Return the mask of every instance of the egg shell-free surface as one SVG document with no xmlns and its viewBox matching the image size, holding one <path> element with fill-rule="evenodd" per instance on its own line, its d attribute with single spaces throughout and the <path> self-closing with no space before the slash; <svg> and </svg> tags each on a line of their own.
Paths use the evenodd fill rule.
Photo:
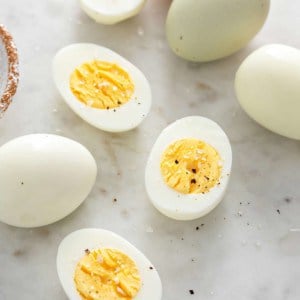
<svg viewBox="0 0 300 300">
<path fill-rule="evenodd" d="M 246 58 L 236 73 L 235 84 L 236 95 L 242 107 L 249 116 L 263 126 L 274 132 L 293 139 L 300 139 L 300 52 L 298 49 L 283 45 L 277 44 L 270 44 L 262 47 L 255 51 Z"/>
<path fill-rule="evenodd" d="M 181 57 L 191 61 L 204 62 L 219 59 L 230 55 L 242 48 L 253 38 L 263 25 L 267 17 L 269 9 L 270 0 L 213 0 L 174 0 L 171 5 L 167 18 L 166 25 L 166 32 L 168 41 L 173 51 Z"/>
<path fill-rule="evenodd" d="M 56 55 L 53 62 L 53 69 L 54 79 L 57 87 L 64 100 L 75 113 L 88 123 L 96 127 L 105 131 L 116 132 L 128 131 L 138 126 L 144 119 L 147 115 L 151 107 L 151 90 L 148 82 L 142 72 L 125 59 L 111 50 L 94 44 L 74 44 L 61 49 Z M 116 63 L 128 72 L 134 84 L 135 88 L 132 98 L 125 104 L 115 109 L 98 109 L 90 107 L 80 102 L 72 92 L 70 88 L 70 76 L 75 69 L 82 64 L 94 60 L 98 60 Z"/>
<path fill-rule="evenodd" d="M 86 13 L 88 15 L 97 22 L 100 23 L 110 25 L 117 23 L 134 16 L 138 14 L 142 8 L 145 3 L 145 0 L 113 0 L 115 1 L 109 0 L 80 0 L 81 7 Z"/>
<path fill-rule="evenodd" d="M 17 138 L 0 147 L 0 221 L 14 226 L 23 227 L 36 227 L 46 225 L 62 219 L 76 209 L 84 200 L 90 192 L 95 181 L 97 171 L 97 167 L 94 159 L 88 150 L 80 144 L 72 140 L 60 136 L 43 134 L 34 134 Z"/>
<path fill-rule="evenodd" d="M 116 249 L 128 255 L 136 264 L 139 270 L 142 282 L 142 287 L 134 300 L 160 300 L 162 297 L 162 285 L 158 273 L 152 264 L 141 252 L 125 239 L 110 231 L 93 228 L 86 228 L 74 232 L 65 237 L 58 248 L 57 259 L 57 272 L 62 285 L 66 293 L 70 300 L 82 300 L 76 289 L 74 281 L 74 275 L 76 266 L 79 261 L 85 254 L 84 250 L 87 249 L 92 250 L 102 248 L 111 248 Z"/>
<path fill-rule="evenodd" d="M 230 143 L 224 131 L 214 122 L 206 118 L 197 116 L 191 116 L 176 121 L 164 129 L 156 141 L 152 149 L 146 166 L 145 179 L 146 189 L 149 197 L 154 206 L 162 213 L 171 218 L 179 220 L 190 220 L 198 218 L 205 215 L 215 208 L 222 199 L 226 190 L 231 170 L 232 159 L 232 155 Z M 220 184 L 211 189 L 207 194 L 182 194 L 171 188 L 166 185 L 161 175 L 160 166 L 161 157 L 166 148 L 175 141 L 187 138 L 198 139 L 207 143 L 214 147 L 218 152 L 221 157 L 223 165 L 220 180 Z"/>
</svg>

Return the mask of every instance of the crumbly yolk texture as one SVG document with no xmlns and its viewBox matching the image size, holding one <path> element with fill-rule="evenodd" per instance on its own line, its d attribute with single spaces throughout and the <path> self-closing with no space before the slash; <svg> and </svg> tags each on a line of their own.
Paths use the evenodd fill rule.
<svg viewBox="0 0 300 300">
<path fill-rule="evenodd" d="M 162 156 L 160 165 L 161 173 L 166 184 L 177 191 L 184 194 L 193 194 L 206 193 L 217 184 L 219 183 L 222 167 L 222 161 L 220 156 L 216 149 L 215 149 L 209 144 L 197 139 L 183 139 L 175 142 L 168 146 Z"/>
<path fill-rule="evenodd" d="M 86 255 L 80 260 L 76 267 L 74 279 L 76 287 L 83 300 L 129 300 L 135 298 L 141 287 L 141 281 L 138 269 L 134 261 L 125 254 L 115 249 L 104 248 L 91 251 L 92 252 L 87 251 Z"/>
<path fill-rule="evenodd" d="M 91 107 L 99 109 L 109 109 L 116 108 L 124 104 L 130 100 L 134 92 L 134 85 L 129 74 L 117 64 L 103 61 L 96 60 L 84 63 L 76 68 L 70 76 L 70 88 L 75 97 L 80 101 Z"/>
</svg>

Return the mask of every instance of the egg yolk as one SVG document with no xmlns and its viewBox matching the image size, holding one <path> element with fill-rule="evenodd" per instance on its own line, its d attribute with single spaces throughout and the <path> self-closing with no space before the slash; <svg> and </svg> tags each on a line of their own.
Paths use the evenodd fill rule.
<svg viewBox="0 0 300 300">
<path fill-rule="evenodd" d="M 70 88 L 75 97 L 80 101 L 91 107 L 101 109 L 107 109 L 116 108 L 124 104 L 130 100 L 134 92 L 134 85 L 128 73 L 122 68 L 116 64 L 97 60 L 84 63 L 76 68 L 70 76 Z"/>
<path fill-rule="evenodd" d="M 140 289 L 141 283 L 139 272 L 135 263 L 132 259 L 123 253 L 115 249 L 104 248 L 91 251 L 86 250 L 86 254 L 78 263 L 76 267 L 74 279 L 76 287 L 83 300 L 129 300 L 134 298 Z"/>
<path fill-rule="evenodd" d="M 210 145 L 202 141 L 195 139 L 183 139 L 175 142 L 168 146 L 162 156 L 160 165 L 161 173 L 166 184 L 177 191 L 184 194 L 191 194 L 206 193 L 217 184 L 219 183 L 220 176 L 222 168 L 221 163 L 221 158 L 218 152 Z"/>
</svg>

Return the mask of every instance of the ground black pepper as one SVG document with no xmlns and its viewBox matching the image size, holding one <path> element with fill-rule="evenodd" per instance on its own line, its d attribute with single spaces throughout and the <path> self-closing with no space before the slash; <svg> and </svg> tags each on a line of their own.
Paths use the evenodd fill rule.
<svg viewBox="0 0 300 300">
<path fill-rule="evenodd" d="M 286 203 L 290 203 L 291 201 L 291 199 L 287 197 L 284 199 Z"/>
</svg>

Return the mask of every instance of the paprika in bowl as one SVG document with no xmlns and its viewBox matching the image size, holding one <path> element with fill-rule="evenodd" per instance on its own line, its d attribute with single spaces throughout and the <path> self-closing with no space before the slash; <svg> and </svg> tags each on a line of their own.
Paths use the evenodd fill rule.
<svg viewBox="0 0 300 300">
<path fill-rule="evenodd" d="M 11 35 L 1 23 L 0 25 L 0 118 L 5 111 L 6 111 L 12 100 L 12 99 L 16 92 L 18 83 L 19 76 L 18 65 L 18 57 L 17 50 L 14 43 L 13 39 Z"/>
</svg>

